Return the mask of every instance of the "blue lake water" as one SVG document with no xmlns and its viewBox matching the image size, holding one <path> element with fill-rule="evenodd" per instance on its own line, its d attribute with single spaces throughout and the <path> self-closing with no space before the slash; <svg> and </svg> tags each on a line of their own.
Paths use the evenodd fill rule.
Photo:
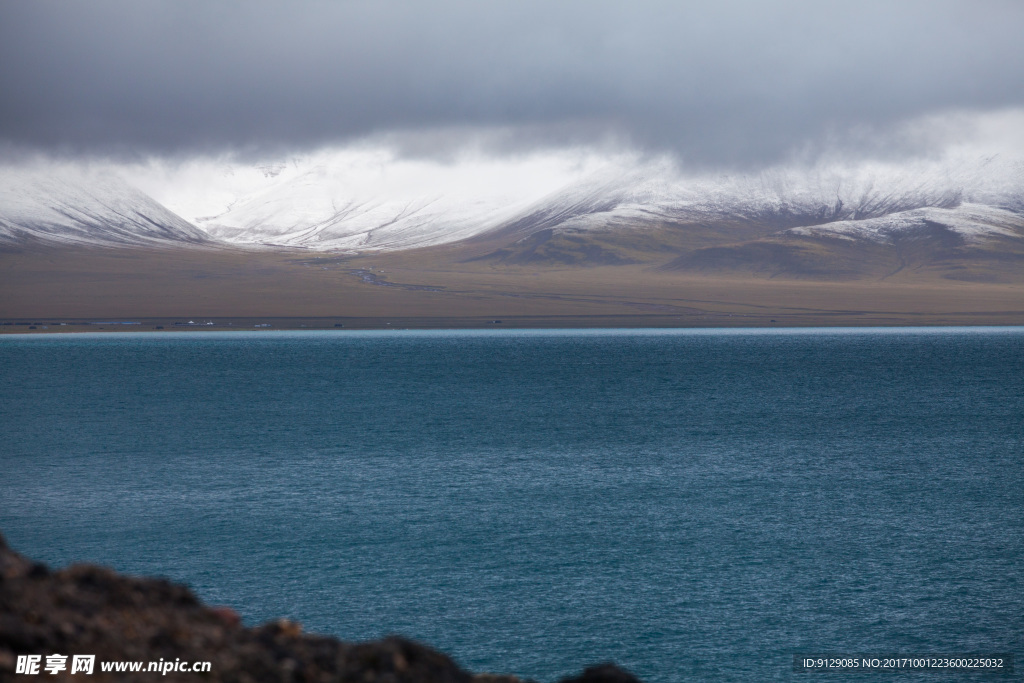
<svg viewBox="0 0 1024 683">
<path fill-rule="evenodd" d="M 187 583 L 208 603 L 235 605 L 249 624 L 285 615 L 313 631 L 357 640 L 398 632 L 443 649 L 471 670 L 509 672 L 548 681 L 611 658 L 651 682 L 805 680 L 791 671 L 793 652 L 1024 652 L 1024 328 L 914 330 L 620 331 L 147 333 L 0 337 L 0 529 L 15 549 L 53 565 L 90 561 Z"/>
</svg>

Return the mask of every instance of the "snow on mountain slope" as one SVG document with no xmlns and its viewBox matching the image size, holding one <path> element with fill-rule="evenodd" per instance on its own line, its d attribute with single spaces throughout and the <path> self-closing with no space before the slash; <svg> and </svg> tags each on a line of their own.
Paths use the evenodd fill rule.
<svg viewBox="0 0 1024 683">
<path fill-rule="evenodd" d="M 896 236 L 921 230 L 931 226 L 940 226 L 962 237 L 967 242 L 976 242 L 990 236 L 1024 237 L 1024 214 L 981 204 L 966 203 L 953 207 L 925 207 L 896 212 L 888 215 L 858 220 L 842 220 L 820 225 L 788 229 L 784 234 L 814 236 L 832 236 L 847 239 L 864 239 L 881 243 L 892 242 Z"/>
<path fill-rule="evenodd" d="M 449 162 L 397 158 L 387 150 L 340 150 L 295 160 L 271 180 L 253 184 L 253 191 L 237 198 L 219 215 L 197 219 L 197 223 L 216 238 L 237 243 L 261 243 L 326 250 L 390 250 L 419 247 L 460 240 L 505 222 L 554 189 L 591 172 L 593 160 L 577 153 L 553 153 L 505 159 L 464 158 Z"/>
<path fill-rule="evenodd" d="M 402 158 L 387 149 L 358 148 L 326 151 L 273 163 L 247 164 L 213 161 L 125 166 L 89 171 L 54 165 L 53 170 L 0 168 L 0 240 L 37 239 L 52 241 L 130 245 L 227 243 L 345 251 L 399 250 L 477 238 L 517 241 L 537 232 L 628 231 L 663 224 L 745 224 L 764 234 L 827 235 L 884 242 L 897 233 L 936 223 L 975 241 L 991 236 L 1024 236 L 1024 163 L 1015 158 L 949 158 L 911 163 L 847 163 L 781 166 L 745 175 L 683 173 L 668 159 L 565 150 L 492 158 L 470 156 L 446 161 Z"/>
<path fill-rule="evenodd" d="M 879 231 L 909 229 L 923 221 L 947 220 L 975 237 L 1015 230 L 1012 215 L 998 215 L 993 222 L 977 214 L 984 207 L 1024 214 L 1024 175 L 1019 164 L 985 160 L 907 164 L 873 164 L 778 168 L 751 175 L 682 175 L 670 160 L 619 157 L 559 172 L 523 187 L 522 171 L 497 178 L 493 167 L 473 173 L 439 164 L 403 169 L 395 159 L 338 163 L 338 159 L 320 159 L 317 164 L 282 174 L 280 180 L 233 203 L 222 215 L 197 221 L 213 236 L 230 242 L 272 244 L 326 250 L 394 250 L 445 243 L 482 235 L 518 240 L 538 231 L 630 230 L 661 222 L 678 223 L 741 221 L 777 230 L 815 226 L 851 237 L 878 239 Z M 963 204 L 975 205 L 973 209 L 957 209 Z"/>
<path fill-rule="evenodd" d="M 30 170 L 5 168 L 0 170 L 0 242 L 18 242 L 38 240 L 48 242 L 113 246 L 152 246 L 209 244 L 208 235 L 112 173 L 106 172 L 83 172 L 66 169 Z"/>
<path fill-rule="evenodd" d="M 332 182 L 323 169 L 316 169 L 257 197 L 236 204 L 227 213 L 199 222 L 212 236 L 231 242 L 252 242 L 327 250 L 386 250 L 418 247 L 462 239 L 515 213 L 522 201 L 514 197 L 472 196 L 467 193 L 413 194 L 397 197 L 359 195 L 346 192 L 345 186 Z"/>
<path fill-rule="evenodd" d="M 615 177 L 598 174 L 548 196 L 498 230 L 525 235 L 541 229 L 574 230 L 638 228 L 656 221 L 676 222 L 741 221 L 782 229 L 792 228 L 808 234 L 831 231 L 853 237 L 879 240 L 879 232 L 909 230 L 925 221 L 938 222 L 977 239 L 986 234 L 1017 234 L 1024 214 L 1024 166 L 1018 162 L 995 162 L 985 159 L 958 164 L 882 165 L 802 169 L 779 168 L 748 176 L 679 176 L 663 163 L 633 170 Z"/>
</svg>

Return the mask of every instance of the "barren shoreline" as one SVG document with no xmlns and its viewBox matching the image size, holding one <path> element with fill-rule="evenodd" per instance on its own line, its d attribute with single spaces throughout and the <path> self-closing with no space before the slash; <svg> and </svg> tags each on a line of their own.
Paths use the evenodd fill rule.
<svg viewBox="0 0 1024 683">
<path fill-rule="evenodd" d="M 708 327 L 905 326 L 1024 325 L 1024 280 L 1009 282 L 971 282 L 952 280 L 924 271 L 905 272 L 893 278 L 846 280 L 796 279 L 745 273 L 678 273 L 638 265 L 588 267 L 500 266 L 453 260 L 450 254 L 432 251 L 348 256 L 221 250 L 40 249 L 0 252 L 0 333 L 229 329 L 394 329 Z"/>
<path fill-rule="evenodd" d="M 10 325 L 0 325 L 0 335 L 15 336 L 139 333 L 186 333 L 193 334 L 235 332 L 308 331 L 333 332 L 357 331 L 450 330 L 536 330 L 553 329 L 597 330 L 662 329 L 666 330 L 731 329 L 800 329 L 804 328 L 849 329 L 885 327 L 896 328 L 938 328 L 942 327 L 989 328 L 1023 327 L 1019 324 L 959 324 L 950 322 L 909 325 L 897 321 L 868 324 L 758 324 L 745 321 L 741 318 L 734 323 L 707 325 L 671 324 L 676 321 L 649 316 L 638 316 L 633 319 L 598 317 L 507 318 L 496 321 L 474 319 L 407 319 L 403 318 L 357 319 L 288 319 L 274 318 L 258 319 L 223 319 L 215 324 L 179 325 L 177 319 L 140 319 L 137 324 L 99 324 L 89 321 L 73 321 L 38 325 L 21 322 Z M 255 324 L 253 320 L 266 320 Z"/>
</svg>

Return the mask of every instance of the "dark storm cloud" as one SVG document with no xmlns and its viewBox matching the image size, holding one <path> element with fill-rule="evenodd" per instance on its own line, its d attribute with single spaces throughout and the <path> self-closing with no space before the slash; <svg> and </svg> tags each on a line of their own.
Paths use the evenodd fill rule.
<svg viewBox="0 0 1024 683">
<path fill-rule="evenodd" d="M 877 130 L 907 118 L 954 108 L 985 109 L 1024 104 L 1024 3 L 1014 2 L 719 2 L 685 5 L 677 2 L 367 2 L 293 3 L 180 1 L 67 2 L 2 0 L 0 11 L 0 139 L 15 146 L 88 153 L 124 150 L 170 154 L 227 149 L 267 149 L 309 147 L 382 132 L 498 127 L 530 131 L 525 138 L 558 140 L 612 133 L 649 148 L 674 150 L 690 161 L 768 161 L 810 140 L 850 130 Z"/>
</svg>

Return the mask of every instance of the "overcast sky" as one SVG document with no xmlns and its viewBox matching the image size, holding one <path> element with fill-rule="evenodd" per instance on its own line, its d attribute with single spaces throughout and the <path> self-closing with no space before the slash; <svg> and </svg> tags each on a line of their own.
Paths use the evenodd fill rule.
<svg viewBox="0 0 1024 683">
<path fill-rule="evenodd" d="M 689 165 L 764 164 L 825 144 L 844 144 L 880 152 L 927 152 L 928 136 L 907 134 L 906 121 L 1024 107 L 1024 3 L 1017 0 L 793 2 L 611 2 L 581 1 L 409 2 L 109 1 L 0 0 L 0 140 L 10 148 L 88 155 L 124 154 L 173 156 L 234 151 L 275 155 L 390 134 L 412 153 L 440 152 L 476 135 L 503 149 L 614 140 L 654 152 L 670 152 Z"/>
</svg>

